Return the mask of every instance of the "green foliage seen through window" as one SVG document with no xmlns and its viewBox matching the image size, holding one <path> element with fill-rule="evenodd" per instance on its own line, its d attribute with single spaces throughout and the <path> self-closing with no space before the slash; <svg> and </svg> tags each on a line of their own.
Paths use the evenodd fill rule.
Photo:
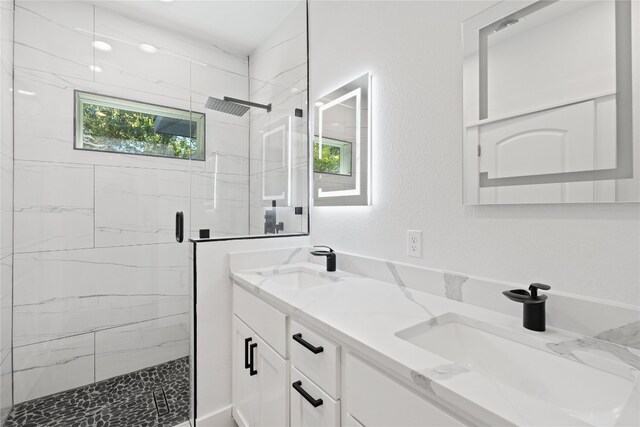
<svg viewBox="0 0 640 427">
<path fill-rule="evenodd" d="M 150 155 L 188 159 L 196 155 L 197 147 L 196 129 L 197 123 L 193 121 L 184 120 L 184 127 L 192 129 L 192 137 L 160 133 L 155 131 L 154 122 L 158 115 L 104 106 L 83 102 L 82 109 L 83 118 L 82 129 L 83 147 L 96 150 Z"/>
</svg>

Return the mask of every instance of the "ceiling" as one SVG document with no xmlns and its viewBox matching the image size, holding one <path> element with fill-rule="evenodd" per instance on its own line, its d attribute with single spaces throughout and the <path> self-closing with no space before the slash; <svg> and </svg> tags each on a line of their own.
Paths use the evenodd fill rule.
<svg viewBox="0 0 640 427">
<path fill-rule="evenodd" d="M 98 6 L 139 21 L 215 45 L 223 50 L 246 56 L 253 52 L 300 2 L 300 0 L 178 0 L 171 1 L 163 0 L 129 0 L 113 1 L 98 0 L 93 2 Z"/>
</svg>

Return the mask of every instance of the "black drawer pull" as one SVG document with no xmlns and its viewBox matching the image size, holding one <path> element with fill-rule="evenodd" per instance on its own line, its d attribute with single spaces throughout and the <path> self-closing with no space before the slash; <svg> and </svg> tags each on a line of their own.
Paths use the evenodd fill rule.
<svg viewBox="0 0 640 427">
<path fill-rule="evenodd" d="M 249 357 L 249 350 L 248 346 L 250 341 L 252 341 L 252 339 L 250 336 L 249 338 L 245 338 L 244 343 L 244 359 L 245 369 L 249 369 L 250 368 Z"/>
<path fill-rule="evenodd" d="M 253 350 L 257 347 L 258 343 L 252 343 L 249 348 L 250 360 L 249 362 L 250 376 L 255 376 L 258 372 L 258 371 L 254 369 L 254 352 Z"/>
<path fill-rule="evenodd" d="M 324 401 L 320 398 L 321 399 L 315 399 L 304 390 L 301 385 L 302 384 L 300 380 L 298 381 L 297 381 L 292 384 L 293 388 L 305 398 L 313 407 L 317 407 L 322 405 Z"/>
<path fill-rule="evenodd" d="M 301 333 L 297 333 L 292 336 L 292 338 L 310 351 L 314 353 L 314 354 L 318 354 L 324 351 L 323 347 L 321 346 L 316 347 L 311 344 L 302 338 L 302 334 Z"/>
</svg>

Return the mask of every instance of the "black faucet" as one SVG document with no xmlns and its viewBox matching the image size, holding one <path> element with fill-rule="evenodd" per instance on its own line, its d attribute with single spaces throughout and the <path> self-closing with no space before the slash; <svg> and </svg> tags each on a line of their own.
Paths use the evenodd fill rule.
<svg viewBox="0 0 640 427">
<path fill-rule="evenodd" d="M 334 251 L 330 247 L 326 246 L 314 246 L 314 248 L 325 248 L 329 250 L 323 250 L 311 251 L 311 254 L 315 256 L 324 256 L 327 258 L 326 269 L 328 272 L 332 272 L 336 271 L 336 255 Z"/>
<path fill-rule="evenodd" d="M 548 298 L 547 295 L 538 295 L 537 291 L 540 289 L 545 290 L 549 290 L 550 286 L 539 283 L 533 283 L 529 286 L 530 294 L 527 290 L 521 289 L 516 289 L 502 292 L 506 297 L 513 301 L 523 303 L 523 326 L 527 329 L 535 331 L 545 331 L 546 327 L 545 314 L 545 302 Z"/>
</svg>

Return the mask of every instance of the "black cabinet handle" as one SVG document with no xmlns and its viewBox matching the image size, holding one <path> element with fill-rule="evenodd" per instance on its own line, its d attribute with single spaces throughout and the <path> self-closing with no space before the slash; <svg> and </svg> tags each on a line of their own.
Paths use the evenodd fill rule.
<svg viewBox="0 0 640 427">
<path fill-rule="evenodd" d="M 316 347 L 311 344 L 302 338 L 302 334 L 301 333 L 297 333 L 292 336 L 293 339 L 313 353 L 316 354 L 322 353 L 324 350 L 322 346 L 320 346 Z"/>
<path fill-rule="evenodd" d="M 300 380 L 293 383 L 292 386 L 295 390 L 303 396 L 313 407 L 317 407 L 322 405 L 324 400 L 320 399 L 315 399 L 310 395 L 302 388 L 301 382 Z"/>
<path fill-rule="evenodd" d="M 257 347 L 257 343 L 254 343 L 250 345 L 249 350 L 250 360 L 249 362 L 250 376 L 255 376 L 258 372 L 258 371 L 254 369 L 254 352 L 253 350 Z"/>
<path fill-rule="evenodd" d="M 249 369 L 250 368 L 249 355 L 249 346 L 248 348 L 249 342 L 253 340 L 252 339 L 251 337 L 244 339 L 244 359 L 245 369 Z"/>
<path fill-rule="evenodd" d="M 175 236 L 178 243 L 182 243 L 184 238 L 184 215 L 182 211 L 177 211 L 176 215 Z"/>
</svg>

